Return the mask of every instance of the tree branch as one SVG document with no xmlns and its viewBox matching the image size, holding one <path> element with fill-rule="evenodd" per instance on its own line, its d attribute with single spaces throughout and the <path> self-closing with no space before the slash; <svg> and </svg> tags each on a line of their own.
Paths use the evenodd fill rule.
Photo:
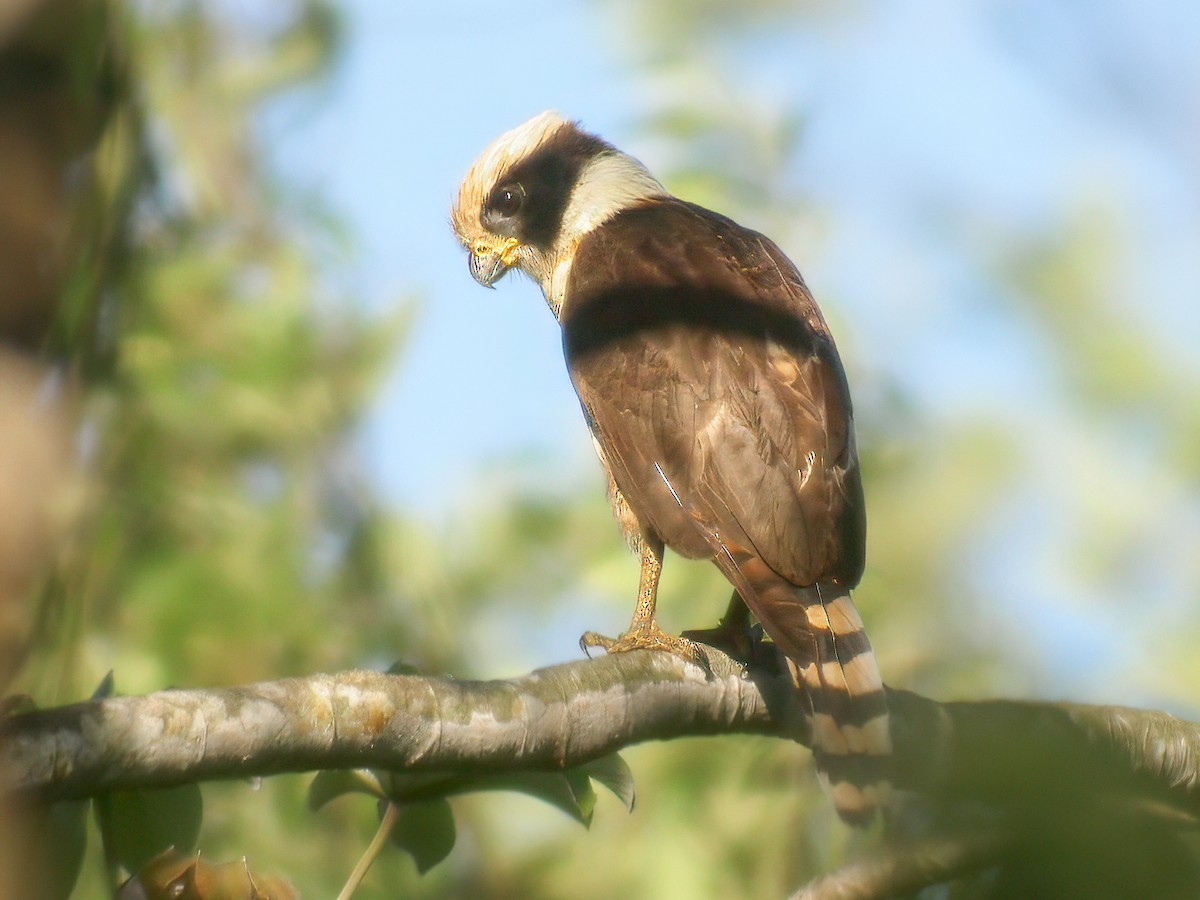
<svg viewBox="0 0 1200 900">
<path fill-rule="evenodd" d="M 707 670 L 662 653 L 638 652 L 554 666 L 513 680 L 457 681 L 448 677 L 393 676 L 360 671 L 209 690 L 169 690 L 143 697 L 111 698 L 14 716 L 0 726 L 0 793 L 47 800 L 81 798 L 113 790 L 316 770 L 361 767 L 436 773 L 550 770 L 572 767 L 642 741 L 735 732 L 808 740 L 801 698 L 770 663 L 747 670 L 715 650 Z M 889 690 L 894 756 L 893 782 L 909 799 L 888 829 L 905 844 L 813 884 L 803 896 L 880 897 L 965 871 L 999 866 L 1024 891 L 1033 877 L 1046 895 L 1061 895 L 1060 869 L 1096 895 L 1158 895 L 1166 888 L 1200 886 L 1200 863 L 1187 839 L 1200 821 L 1200 727 L 1161 713 L 1114 707 L 1007 701 L 940 703 L 906 691 Z M 1127 877 L 1130 859 L 1149 880 Z"/>
<path fill-rule="evenodd" d="M 85 797 L 108 790 L 332 768 L 369 767 L 413 771 L 555 769 L 573 766 L 640 741 L 719 733 L 804 734 L 798 708 L 788 684 L 763 676 L 744 677 L 734 662 L 716 655 L 710 674 L 663 653 L 637 653 L 581 661 L 540 670 L 518 679 L 480 682 L 357 671 L 210 690 L 169 690 L 142 697 L 117 697 L 15 716 L 0 729 L 0 789 L 33 793 L 47 800 Z"/>
<path fill-rule="evenodd" d="M 169 690 L 142 697 L 117 697 L 17 715 L 0 726 L 0 788 L 56 799 L 79 798 L 118 788 L 146 787 L 328 768 L 371 767 L 425 771 L 555 769 L 573 766 L 642 741 L 724 733 L 751 733 L 807 740 L 802 707 L 788 680 L 759 667 L 749 671 L 714 650 L 708 672 L 666 654 L 643 652 L 561 664 L 512 680 L 473 681 L 356 671 L 209 690 Z M 890 690 L 896 785 L 934 798 L 1010 806 L 1016 801 L 1045 802 L 1101 785 L 1109 792 L 1126 791 L 1200 815 L 1200 730 L 1164 713 L 1123 708 L 1008 701 L 940 703 L 909 692 Z"/>
<path fill-rule="evenodd" d="M 985 831 L 955 836 L 941 835 L 918 843 L 892 849 L 848 864 L 830 875 L 815 879 L 793 895 L 789 900 L 856 900 L 912 894 L 929 885 L 944 882 L 994 864 L 1003 852 L 1007 841 L 1004 836 L 993 831 Z"/>
</svg>

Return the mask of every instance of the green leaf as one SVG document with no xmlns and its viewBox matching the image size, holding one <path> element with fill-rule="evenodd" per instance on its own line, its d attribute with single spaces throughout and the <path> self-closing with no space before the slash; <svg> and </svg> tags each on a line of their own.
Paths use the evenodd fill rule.
<svg viewBox="0 0 1200 900">
<path fill-rule="evenodd" d="M 420 669 L 414 665 L 401 661 L 396 661 L 386 670 L 386 674 L 391 675 L 421 675 Z"/>
<path fill-rule="evenodd" d="M 635 804 L 635 785 L 633 775 L 628 765 L 618 753 L 612 753 L 581 766 L 577 769 L 608 789 L 625 805 L 628 811 L 632 812 Z"/>
<path fill-rule="evenodd" d="M 171 847 L 183 854 L 194 849 L 202 820 L 203 804 L 199 786 L 193 784 L 165 789 L 114 792 L 97 801 L 97 815 L 101 822 L 102 833 L 112 855 L 130 872 L 137 872 L 151 860 Z"/>
<path fill-rule="evenodd" d="M 114 695 L 115 687 L 115 679 L 113 670 L 111 668 L 102 679 L 93 693 L 91 697 L 92 700 L 99 700 L 106 699 Z"/>
<path fill-rule="evenodd" d="M 310 810 L 316 811 L 337 797 L 351 793 L 362 793 L 382 799 L 386 796 L 379 780 L 372 771 L 361 769 L 340 769 L 319 771 L 308 788 L 308 805 Z"/>
<path fill-rule="evenodd" d="M 588 774 L 577 768 L 562 772 L 545 772 L 537 771 L 483 775 L 474 777 L 439 773 L 380 773 L 382 785 L 389 798 L 401 803 L 421 802 L 443 796 L 486 791 L 517 791 L 551 804 L 585 826 L 590 825 L 595 803 L 595 793 Z"/>
<path fill-rule="evenodd" d="M 489 776 L 476 777 L 460 774 L 440 772 L 420 772 L 372 770 L 372 774 L 377 780 L 381 790 L 386 798 L 401 804 L 421 802 L 453 794 L 485 789 L 476 786 Z"/>
<path fill-rule="evenodd" d="M 86 848 L 87 830 L 86 815 L 90 804 L 86 801 L 72 801 L 46 805 L 34 803 L 6 812 L 14 818 L 5 837 L 14 843 L 5 850 L 17 865 L 18 872 L 24 868 L 26 873 L 35 876 L 48 898 L 69 898 L 81 871 Z"/>
<path fill-rule="evenodd" d="M 576 769 L 565 772 L 527 772 L 486 777 L 478 780 L 463 790 L 514 790 L 539 799 L 554 806 L 585 826 L 590 826 L 594 810 L 596 796 L 588 776 Z"/>
<path fill-rule="evenodd" d="M 456 828 L 452 810 L 447 800 L 442 798 L 429 801 L 403 805 L 390 838 L 393 843 L 413 856 L 419 873 L 423 874 L 445 858 L 450 853 L 456 841 Z"/>
<path fill-rule="evenodd" d="M 592 779 L 609 789 L 631 811 L 635 801 L 634 781 L 630 768 L 618 754 L 612 754 L 563 772 L 544 772 L 536 771 L 475 776 L 445 773 L 426 773 L 373 771 L 383 795 L 397 803 L 421 802 L 443 796 L 486 791 L 518 791 L 551 804 L 585 826 L 591 826 L 596 800 Z"/>
<path fill-rule="evenodd" d="M 579 812 L 578 820 L 586 827 L 590 827 L 594 814 L 595 806 L 597 797 L 590 778 L 586 773 L 577 768 L 564 772 L 564 778 L 572 794 Z"/>
</svg>

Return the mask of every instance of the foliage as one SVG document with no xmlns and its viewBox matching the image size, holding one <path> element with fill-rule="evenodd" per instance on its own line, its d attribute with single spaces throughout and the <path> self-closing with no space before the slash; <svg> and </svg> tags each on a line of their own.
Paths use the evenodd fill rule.
<svg viewBox="0 0 1200 900">
<path fill-rule="evenodd" d="M 42 582 L 40 639 L 19 683 L 44 703 L 70 698 L 111 664 L 127 692 L 180 683 L 231 683 L 358 662 L 406 644 L 398 617 L 377 621 L 386 595 L 379 556 L 370 552 L 381 525 L 347 447 L 349 432 L 404 324 L 403 313 L 384 320 L 359 313 L 329 286 L 325 270 L 344 256 L 344 237 L 318 207 L 275 189 L 255 139 L 254 116 L 270 98 L 320 77 L 337 50 L 337 16 L 321 2 L 281 3 L 270 17 L 188 3 L 164 11 L 123 4 L 90 4 L 78 20 L 47 4 L 7 53 L 8 65 L 27 81 L 43 76 L 84 109 L 91 130 L 72 141 L 78 188 L 62 213 L 77 236 L 60 279 L 56 316 L 29 339 L 29 350 L 48 364 L 59 364 L 82 399 L 75 423 L 88 447 L 84 486 L 53 576 Z M 110 861 L 132 872 L 168 842 L 183 850 L 197 844 L 199 794 L 184 788 L 190 815 L 178 795 L 113 795 L 96 806 Z M 208 806 L 199 846 L 210 848 L 209 823 L 242 856 L 255 816 L 287 800 L 287 788 L 270 785 L 242 818 L 226 798 Z M 42 104 L 35 120 L 54 125 L 79 113 Z M 95 897 L 98 867 L 89 866 L 79 891 Z M 101 60 L 100 91 L 84 60 Z M 51 99 L 33 85 L 31 103 Z"/>
<path fill-rule="evenodd" d="M 541 628 L 565 595 L 620 625 L 636 575 L 598 494 L 562 497 L 523 484 L 439 528 L 376 507 L 353 451 L 353 435 L 384 363 L 408 330 L 407 304 L 381 321 L 334 287 L 352 242 L 314 196 L 302 196 L 268 169 L 255 118 L 280 96 L 314 89 L 337 62 L 342 34 L 338 12 L 322 0 L 284 0 L 256 13 L 230 4 L 34 3 L 29 21 L 0 20 L 0 122 L 5 198 L 2 232 L 0 416 L 10 473 L 0 529 L 1 675 L 29 656 L 13 686 L 48 704 L 77 698 L 112 665 L 124 691 L 141 693 L 167 685 L 224 684 L 410 658 L 421 670 L 475 675 L 491 644 Z M 820 294 L 852 373 L 871 516 L 870 569 L 858 597 L 888 680 L 945 697 L 1054 692 L 1056 625 L 1010 626 L 1069 577 L 1156 651 L 1131 669 L 1146 695 L 1194 707 L 1191 613 L 1177 607 L 1200 586 L 1186 537 L 1193 517 L 1200 427 L 1192 400 L 1200 373 L 1182 348 L 1133 312 L 1120 210 L 1100 199 L 1055 235 L 961 214 L 949 217 L 975 276 L 996 298 L 987 313 L 1033 348 L 1045 413 L 998 408 L 948 416 L 922 403 L 900 372 L 868 359 L 855 333 L 855 298 Z M 435 867 L 449 840 L 444 799 L 394 823 L 412 855 L 381 853 L 357 896 L 567 896 L 587 884 L 593 896 L 780 896 L 872 839 L 846 831 L 829 813 L 798 750 L 743 736 L 637 748 L 626 756 L 642 787 L 636 815 L 601 806 L 586 837 L 514 794 L 454 796 L 456 849 Z M 836 218 L 798 184 L 793 165 L 806 137 L 805 105 L 794 96 L 747 103 L 758 92 L 735 77 L 747 48 L 764 35 L 812 39 L 834 15 L 829 4 L 758 2 L 745 7 L 717 3 L 609 4 L 645 96 L 670 98 L 644 111 L 639 137 L 664 153 L 670 187 L 817 255 Z M 250 858 L 314 896 L 333 896 L 380 824 L 373 804 L 339 800 L 312 814 L 308 780 L 284 776 L 260 785 L 206 785 L 198 835 L 181 826 L 176 841 L 201 847 L 207 860 Z M 672 566 L 660 600 L 669 627 L 701 627 L 718 616 L 727 590 L 714 571 Z M 526 790 L 590 822 L 594 800 L 590 776 Z M 85 811 L 78 805 L 47 811 L 67 856 L 79 858 Z M 97 826 L 92 826 L 77 896 L 100 896 L 104 877 Z M 9 412 L 48 392 L 51 410 L 34 424 Z M 128 798 L 109 798 L 99 829 L 131 818 Z M 121 856 L 129 872 L 158 850 L 132 838 Z M 159 863 L 169 875 L 210 876 L 188 858 Z M 1022 578 L 1042 584 L 1019 606 L 1009 594 Z M 1128 598 L 1150 596 L 1142 622 L 1129 622 Z M 11 635 L 9 609 L 40 601 Z M 1024 556 L 995 556 L 1003 537 Z M 1049 539 L 1043 522 L 1070 517 Z M 83 473 L 66 461 L 83 445 Z"/>
<path fill-rule="evenodd" d="M 610 790 L 632 811 L 634 796 L 632 773 L 622 759 L 615 754 L 560 772 L 519 772 L 502 775 L 433 775 L 367 770 L 330 770 L 319 773 L 309 787 L 309 804 L 315 811 L 342 794 L 363 793 L 378 798 L 381 820 L 379 835 L 411 855 L 421 875 L 449 855 L 456 842 L 456 827 L 448 796 L 483 791 L 516 791 L 546 802 L 588 828 L 592 823 L 596 802 L 593 780 Z M 373 863 L 383 844 L 378 838 L 368 849 L 359 867 L 362 872 Z"/>
</svg>

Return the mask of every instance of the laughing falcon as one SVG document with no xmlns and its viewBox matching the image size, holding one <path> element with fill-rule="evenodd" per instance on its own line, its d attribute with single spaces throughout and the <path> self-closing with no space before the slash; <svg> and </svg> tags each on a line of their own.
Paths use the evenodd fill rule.
<svg viewBox="0 0 1200 900">
<path fill-rule="evenodd" d="M 641 558 L 641 585 L 631 628 L 616 641 L 586 634 L 583 641 L 616 652 L 652 647 L 694 657 L 694 644 L 663 633 L 655 621 L 655 598 L 664 549 L 715 563 L 788 660 L 809 709 L 813 758 L 841 816 L 851 822 L 867 822 L 884 798 L 890 743 L 885 692 L 873 653 L 850 594 L 864 568 L 865 516 L 848 387 L 830 331 L 796 268 L 771 240 L 725 217 L 670 195 L 640 162 L 550 111 L 499 137 L 469 169 L 452 212 L 452 227 L 468 252 L 470 273 L 488 287 L 514 267 L 536 280 L 561 326 L 567 367 L 610 483 L 610 496 L 618 519 Z"/>
</svg>

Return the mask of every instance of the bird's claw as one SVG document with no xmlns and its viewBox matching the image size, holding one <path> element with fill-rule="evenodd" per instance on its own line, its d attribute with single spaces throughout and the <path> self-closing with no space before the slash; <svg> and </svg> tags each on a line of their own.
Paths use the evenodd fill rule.
<svg viewBox="0 0 1200 900">
<path fill-rule="evenodd" d="M 670 635 L 655 626 L 646 628 L 635 628 L 622 634 L 617 638 L 612 638 L 590 631 L 582 635 L 579 642 L 582 650 L 590 657 L 589 649 L 599 647 L 609 655 L 639 650 L 655 650 L 669 653 L 709 670 L 709 662 L 707 654 L 702 646 L 689 638 Z"/>
</svg>

